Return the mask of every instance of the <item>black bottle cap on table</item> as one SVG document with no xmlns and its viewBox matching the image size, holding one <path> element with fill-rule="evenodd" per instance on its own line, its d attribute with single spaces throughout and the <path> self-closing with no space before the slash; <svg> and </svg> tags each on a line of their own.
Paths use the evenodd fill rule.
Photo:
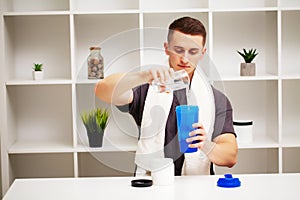
<svg viewBox="0 0 300 200">
<path fill-rule="evenodd" d="M 152 180 L 146 179 L 136 179 L 131 181 L 131 186 L 136 187 L 148 187 L 152 186 Z"/>
</svg>

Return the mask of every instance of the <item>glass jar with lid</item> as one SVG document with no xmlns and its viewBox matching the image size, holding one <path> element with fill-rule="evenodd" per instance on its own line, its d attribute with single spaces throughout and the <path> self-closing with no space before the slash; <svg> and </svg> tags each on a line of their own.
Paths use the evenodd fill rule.
<svg viewBox="0 0 300 200">
<path fill-rule="evenodd" d="M 87 59 L 88 69 L 88 79 L 100 79 L 104 78 L 104 72 L 103 57 L 101 54 L 101 48 L 99 47 L 90 47 L 90 53 Z"/>
</svg>

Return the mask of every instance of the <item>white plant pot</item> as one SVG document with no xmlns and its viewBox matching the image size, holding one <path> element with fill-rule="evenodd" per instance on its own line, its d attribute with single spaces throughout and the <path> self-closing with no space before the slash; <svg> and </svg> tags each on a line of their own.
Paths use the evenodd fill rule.
<svg viewBox="0 0 300 200">
<path fill-rule="evenodd" d="M 240 76 L 255 76 L 256 73 L 254 72 L 256 71 L 255 68 L 256 68 L 255 63 L 241 63 L 240 70 Z"/>
<path fill-rule="evenodd" d="M 43 71 L 32 71 L 33 80 L 42 80 L 43 78 Z"/>
</svg>

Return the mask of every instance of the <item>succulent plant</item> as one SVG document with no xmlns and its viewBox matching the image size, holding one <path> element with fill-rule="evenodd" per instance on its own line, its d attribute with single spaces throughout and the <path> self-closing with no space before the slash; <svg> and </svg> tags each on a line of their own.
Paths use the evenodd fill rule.
<svg viewBox="0 0 300 200">
<path fill-rule="evenodd" d="M 103 133 L 108 123 L 109 114 L 107 110 L 105 109 L 97 108 L 88 112 L 83 111 L 81 114 L 81 118 L 87 130 L 87 132 L 92 133 Z"/>
<path fill-rule="evenodd" d="M 256 49 L 253 50 L 253 49 L 248 50 L 248 51 L 245 49 L 243 49 L 243 53 L 239 51 L 237 51 L 244 59 L 245 63 L 251 63 L 258 53 L 256 53 Z"/>
<path fill-rule="evenodd" d="M 33 70 L 36 71 L 42 71 L 42 68 L 43 64 L 35 63 L 34 64 Z"/>
</svg>

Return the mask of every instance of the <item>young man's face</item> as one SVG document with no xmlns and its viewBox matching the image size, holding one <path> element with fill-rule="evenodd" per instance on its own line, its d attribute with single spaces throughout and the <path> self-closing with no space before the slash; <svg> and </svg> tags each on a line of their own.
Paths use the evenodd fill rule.
<svg viewBox="0 0 300 200">
<path fill-rule="evenodd" d="M 186 70 L 189 75 L 191 75 L 193 71 L 194 71 L 196 67 L 198 62 L 202 59 L 204 54 L 206 50 L 207 49 L 203 47 L 203 36 L 199 35 L 190 35 L 182 33 L 178 31 L 174 31 L 172 36 L 169 42 L 164 44 L 166 54 L 169 56 L 169 61 L 170 67 L 171 67 L 176 71 L 183 69 Z"/>
</svg>

